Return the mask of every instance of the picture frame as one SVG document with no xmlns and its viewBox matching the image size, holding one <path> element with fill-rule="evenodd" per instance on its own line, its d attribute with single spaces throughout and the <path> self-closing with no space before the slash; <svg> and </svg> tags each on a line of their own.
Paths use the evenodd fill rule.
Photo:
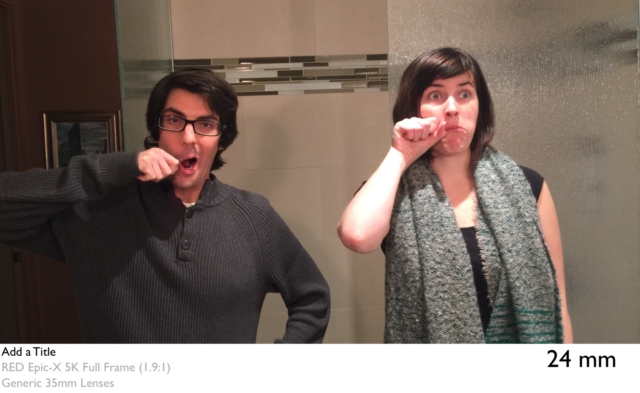
<svg viewBox="0 0 640 393">
<path fill-rule="evenodd" d="M 122 122 L 121 111 L 115 112 L 63 112 L 53 111 L 43 113 L 46 169 L 66 166 L 72 157 L 85 154 L 104 154 L 124 150 L 122 130 Z"/>
</svg>

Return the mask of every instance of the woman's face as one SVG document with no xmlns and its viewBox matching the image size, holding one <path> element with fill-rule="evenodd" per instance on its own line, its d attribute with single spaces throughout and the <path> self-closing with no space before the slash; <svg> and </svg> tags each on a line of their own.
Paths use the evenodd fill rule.
<svg viewBox="0 0 640 393">
<path fill-rule="evenodd" d="M 424 91 L 420 102 L 419 113 L 422 118 L 435 117 L 439 123 L 445 121 L 445 136 L 435 145 L 431 148 L 434 157 L 446 155 L 468 154 L 475 130 L 478 116 L 479 103 L 473 77 L 468 73 L 445 79 L 437 79 Z"/>
</svg>

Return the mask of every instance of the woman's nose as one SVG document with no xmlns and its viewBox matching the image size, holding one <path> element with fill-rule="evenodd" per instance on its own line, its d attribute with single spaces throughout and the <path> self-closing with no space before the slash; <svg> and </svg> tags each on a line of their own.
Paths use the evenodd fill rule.
<svg viewBox="0 0 640 393">
<path fill-rule="evenodd" d="M 447 99 L 445 110 L 445 113 L 448 117 L 457 115 L 458 113 L 457 104 L 454 97 L 452 96 Z"/>
</svg>

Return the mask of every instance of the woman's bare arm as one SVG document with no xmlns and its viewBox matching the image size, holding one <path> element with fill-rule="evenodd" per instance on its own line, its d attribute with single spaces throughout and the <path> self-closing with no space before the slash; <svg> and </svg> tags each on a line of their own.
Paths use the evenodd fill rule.
<svg viewBox="0 0 640 393">
<path fill-rule="evenodd" d="M 544 182 L 538 202 L 538 208 L 540 219 L 542 229 L 549 252 L 554 265 L 561 303 L 562 317 L 564 333 L 564 343 L 573 343 L 573 336 L 571 320 L 568 310 L 567 303 L 563 256 L 562 245 L 558 220 L 556 211 L 553 200 L 546 182 Z"/>
<path fill-rule="evenodd" d="M 391 214 L 400 178 L 405 169 L 445 135 L 444 129 L 445 123 L 437 124 L 435 118 L 413 118 L 400 121 L 395 125 L 391 148 L 382 163 L 362 188 L 354 197 L 345 210 L 337 227 L 338 235 L 345 246 L 353 251 L 361 253 L 369 253 L 380 247 L 382 241 L 389 231 Z"/>
</svg>

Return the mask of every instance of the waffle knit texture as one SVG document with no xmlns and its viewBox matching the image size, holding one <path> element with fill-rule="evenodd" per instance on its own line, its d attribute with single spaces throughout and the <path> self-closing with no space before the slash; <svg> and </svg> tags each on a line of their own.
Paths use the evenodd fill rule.
<svg viewBox="0 0 640 393">
<path fill-rule="evenodd" d="M 559 296 L 553 265 L 542 235 L 536 202 L 530 187 L 520 168 L 510 158 L 489 146 L 475 169 L 474 176 L 478 198 L 476 235 L 481 253 L 484 272 L 487 279 L 489 300 L 493 310 L 485 337 L 482 327 L 469 257 L 451 205 L 437 176 L 425 159 L 419 159 L 408 168 L 401 178 L 391 218 L 391 229 L 387 238 L 386 265 L 386 316 L 385 341 L 393 343 L 539 343 L 561 343 L 563 339 Z"/>
<path fill-rule="evenodd" d="M 21 173 L 9 172 L 0 174 L 0 241 L 66 262 L 72 274 L 85 342 L 142 343 L 255 343 L 261 308 L 267 292 L 280 292 L 290 316 L 283 336 L 278 342 L 322 342 L 329 318 L 329 287 L 314 262 L 265 198 L 224 184 L 212 176 L 205 184 L 198 202 L 188 209 L 175 196 L 170 182 L 138 182 L 137 152 L 92 156 L 82 156 L 72 159 L 68 167 L 49 170 L 36 169 Z"/>
</svg>

